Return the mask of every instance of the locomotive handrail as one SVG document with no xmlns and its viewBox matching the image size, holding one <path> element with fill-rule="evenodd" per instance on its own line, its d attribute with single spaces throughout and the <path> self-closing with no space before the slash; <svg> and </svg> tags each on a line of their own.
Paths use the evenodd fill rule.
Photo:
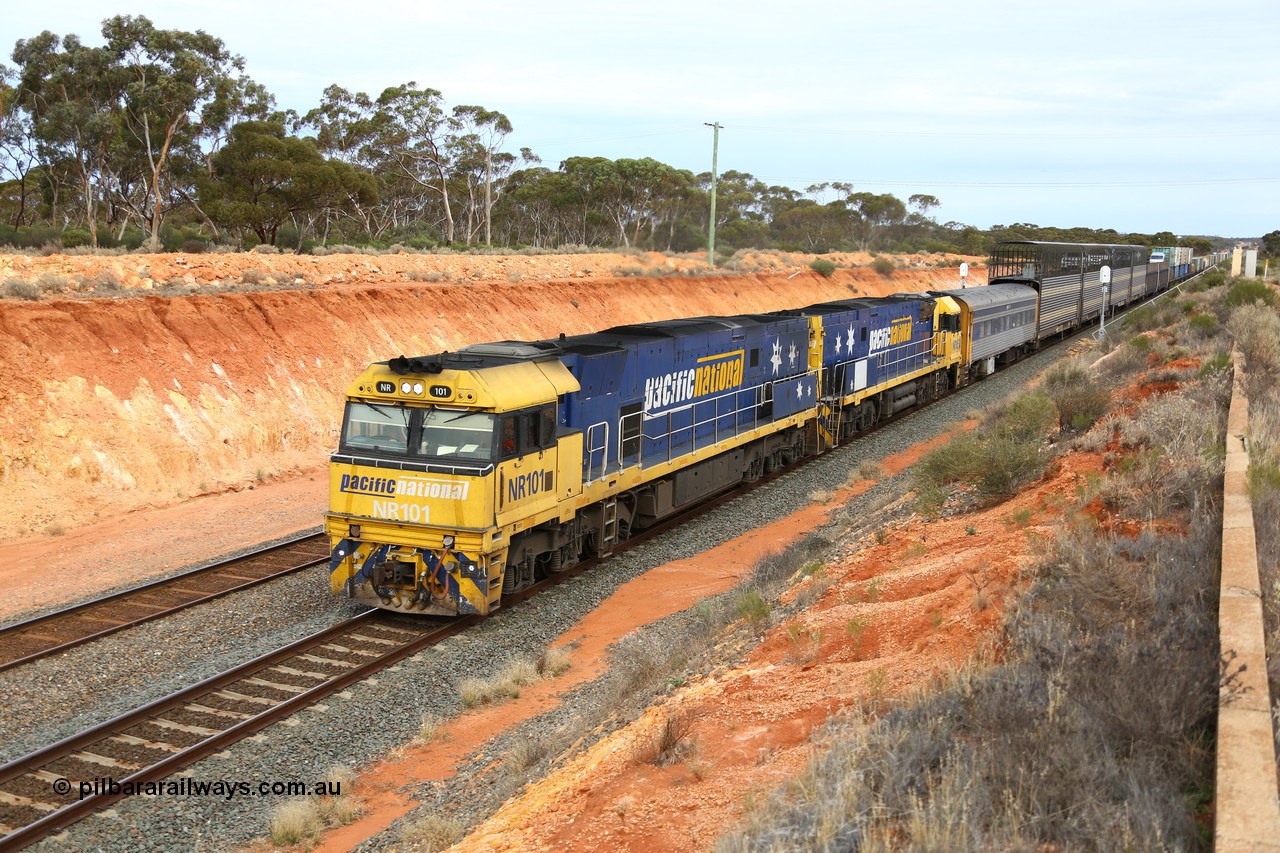
<svg viewBox="0 0 1280 853">
<path fill-rule="evenodd" d="M 608 431 L 609 425 L 607 421 L 602 421 L 588 427 L 586 433 L 585 447 L 587 464 L 585 474 L 586 485 L 595 481 L 593 474 L 594 466 L 592 461 L 596 452 L 601 453 L 600 479 L 604 478 L 608 468 L 608 462 L 607 453 L 609 445 Z M 604 441 L 598 446 L 593 443 L 592 437 L 598 429 L 602 429 L 604 433 Z"/>
</svg>

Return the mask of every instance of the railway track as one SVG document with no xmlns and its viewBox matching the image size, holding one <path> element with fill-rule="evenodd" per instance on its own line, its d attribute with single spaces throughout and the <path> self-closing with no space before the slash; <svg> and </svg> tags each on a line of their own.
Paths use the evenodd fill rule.
<svg viewBox="0 0 1280 853">
<path fill-rule="evenodd" d="M 0 629 L 0 672 L 142 623 L 167 616 L 177 611 L 308 568 L 326 560 L 329 555 L 328 541 L 321 533 L 297 539 L 95 600 L 53 612 Z"/>
<path fill-rule="evenodd" d="M 471 619 L 440 621 L 371 611 L 241 665 L 6 764 L 0 767 L 0 850 L 20 849 L 127 795 L 129 787 L 160 780 L 331 694 L 471 625 Z M 109 778 L 120 784 L 114 793 L 102 782 L 94 792 L 94 781 Z"/>
</svg>

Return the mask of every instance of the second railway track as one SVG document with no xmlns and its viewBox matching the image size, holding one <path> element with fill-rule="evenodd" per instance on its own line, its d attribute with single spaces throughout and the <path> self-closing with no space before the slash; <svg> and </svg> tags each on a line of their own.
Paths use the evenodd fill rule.
<svg viewBox="0 0 1280 853">
<path fill-rule="evenodd" d="M 98 599 L 38 616 L 0 629 L 0 672 L 146 622 L 164 617 L 177 611 L 317 565 L 328 558 L 328 541 L 322 534 L 313 534 Z"/>
<path fill-rule="evenodd" d="M 370 611 L 114 718 L 92 728 L 0 766 L 0 850 L 19 849 L 123 797 L 122 788 L 160 780 L 302 708 L 465 628 L 472 620 L 435 621 Z M 80 794 L 102 778 L 109 778 L 121 787 Z"/>
</svg>

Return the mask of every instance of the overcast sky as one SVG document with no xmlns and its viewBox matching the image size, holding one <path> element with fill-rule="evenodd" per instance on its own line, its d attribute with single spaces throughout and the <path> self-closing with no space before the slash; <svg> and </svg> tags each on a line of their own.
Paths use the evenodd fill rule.
<svg viewBox="0 0 1280 853">
<path fill-rule="evenodd" d="M 161 28 L 208 31 L 245 59 L 247 73 L 274 93 L 279 107 L 307 112 L 331 83 L 372 95 L 407 81 L 442 91 L 448 105 L 477 104 L 506 113 L 514 127 L 508 148 L 529 147 L 552 169 L 568 156 L 649 157 L 696 172 L 711 170 L 712 122 L 720 122 L 719 169 L 747 172 L 768 183 L 796 187 L 841 180 L 865 191 L 935 195 L 942 203 L 933 216 L 984 227 L 1015 222 L 1248 237 L 1280 228 L 1280 48 L 1280 4 L 1276 0 L 1011 2 L 1007 0 L 789 0 L 656 0 L 628 3 L 580 0 L 468 3 L 423 0 L 362 3 L 313 0 L 309 3 L 136 1 L 128 9 L 64 0 L 53 5 L 13 3 L 0 22 L 5 65 L 16 41 L 48 30 L 99 45 L 102 19 L 115 14 L 145 15 Z"/>
</svg>

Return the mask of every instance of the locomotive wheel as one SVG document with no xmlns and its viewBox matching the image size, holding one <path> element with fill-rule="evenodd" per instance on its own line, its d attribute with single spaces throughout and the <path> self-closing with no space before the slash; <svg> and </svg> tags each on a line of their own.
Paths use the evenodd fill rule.
<svg viewBox="0 0 1280 853">
<path fill-rule="evenodd" d="M 503 581 L 503 593 L 507 595 L 518 593 L 532 586 L 535 581 L 536 558 L 532 555 L 517 563 L 508 565 Z"/>
</svg>

